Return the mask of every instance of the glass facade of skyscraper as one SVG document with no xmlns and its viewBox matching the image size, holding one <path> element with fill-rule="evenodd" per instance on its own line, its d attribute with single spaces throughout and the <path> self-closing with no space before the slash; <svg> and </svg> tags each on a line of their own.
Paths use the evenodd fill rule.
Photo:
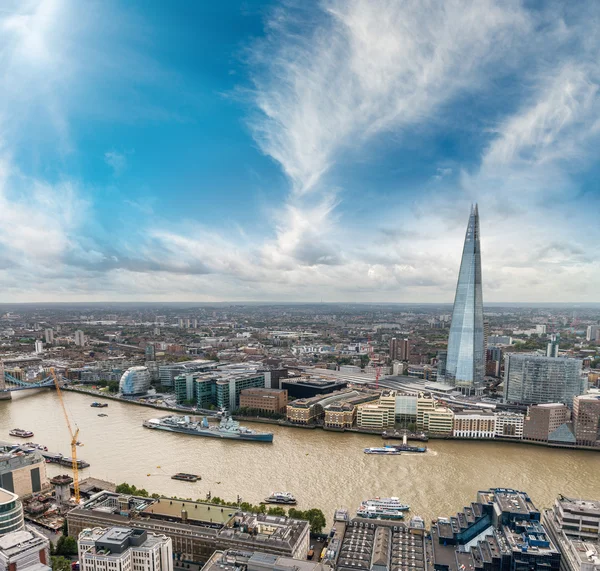
<svg viewBox="0 0 600 571">
<path fill-rule="evenodd" d="M 546 357 L 537 355 L 525 354 L 507 354 L 505 361 L 504 398 L 505 402 L 521 404 L 563 403 L 572 408 L 573 398 L 584 393 L 587 389 L 587 380 L 582 375 L 582 361 L 578 359 Z"/>
<path fill-rule="evenodd" d="M 465 239 L 454 304 L 448 344 L 445 374 L 444 378 L 445 382 L 456 387 L 466 394 L 476 393 L 481 389 L 485 372 L 485 355 L 480 242 L 478 209 L 476 204 L 471 211 Z"/>
</svg>

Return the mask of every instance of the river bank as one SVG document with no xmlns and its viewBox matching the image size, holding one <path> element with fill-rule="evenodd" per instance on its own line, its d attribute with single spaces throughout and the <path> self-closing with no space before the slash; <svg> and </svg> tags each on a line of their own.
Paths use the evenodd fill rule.
<svg viewBox="0 0 600 571">
<path fill-rule="evenodd" d="M 578 450 L 569 450 L 494 441 L 431 440 L 426 453 L 383 456 L 364 454 L 364 447 L 381 446 L 381 436 L 376 434 L 343 433 L 321 430 L 290 430 L 287 426 L 269 425 L 275 437 L 272 443 L 256 443 L 199 437 L 145 429 L 142 424 L 149 416 L 149 409 L 112 398 L 107 417 L 98 417 L 98 409 L 90 407 L 91 401 L 100 399 L 88 394 L 65 390 L 63 397 L 72 420 L 80 429 L 81 455 L 92 465 L 81 472 L 81 478 L 92 477 L 111 482 L 125 482 L 168 496 L 203 500 L 209 494 L 234 501 L 239 494 L 243 500 L 256 505 L 274 491 L 290 491 L 298 500 L 298 509 L 321 508 L 329 520 L 336 508 L 356 509 L 361 501 L 373 497 L 399 497 L 411 506 L 411 512 L 429 521 L 433 517 L 450 515 L 474 499 L 478 490 L 494 487 L 510 487 L 527 491 L 538 507 L 549 507 L 559 493 L 572 497 L 597 498 L 600 455 Z M 65 455 L 70 455 L 70 439 L 63 416 L 55 413 L 61 406 L 54 390 L 44 390 L 15 393 L 13 400 L 0 402 L 0 440 L 6 440 L 11 429 L 18 426 L 36 433 L 32 440 Z M 179 472 L 198 474 L 203 479 L 195 483 L 172 480 L 171 476 Z M 48 463 L 47 470 L 51 477 L 65 472 L 66 468 Z M 258 424 L 245 422 L 249 427 L 260 428 Z"/>
<path fill-rule="evenodd" d="M 469 438 L 437 434 L 426 434 L 430 440 L 450 440 L 476 442 L 501 442 L 519 445 L 529 445 L 560 449 L 581 450 L 600 453 L 600 447 L 543 442 L 530 440 L 501 437 L 489 438 Z M 198 416 L 217 416 L 215 411 L 194 411 L 184 408 L 141 402 L 112 395 L 99 391 L 70 386 L 65 386 L 64 390 L 76 392 L 129 404 L 147 407 L 165 411 Z M 364 434 L 374 436 L 381 436 L 382 432 L 357 427 L 338 429 L 328 428 L 318 424 L 304 425 L 297 424 L 286 421 L 259 417 L 253 417 L 233 415 L 234 419 L 239 421 L 275 425 L 289 428 L 318 429 L 328 432 Z"/>
</svg>

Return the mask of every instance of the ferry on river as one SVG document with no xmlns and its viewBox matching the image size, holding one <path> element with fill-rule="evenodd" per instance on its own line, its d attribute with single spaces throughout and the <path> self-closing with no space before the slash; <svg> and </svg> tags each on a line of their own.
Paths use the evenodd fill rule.
<svg viewBox="0 0 600 571">
<path fill-rule="evenodd" d="M 271 504 L 277 504 L 296 505 L 296 499 L 291 493 L 287 492 L 272 492 L 269 497 L 265 498 L 264 503 Z"/>
<path fill-rule="evenodd" d="M 22 438 L 30 438 L 34 436 L 34 433 L 30 431 L 24 430 L 19 428 L 15 428 L 9 432 L 10 436 L 12 436 Z"/>
<path fill-rule="evenodd" d="M 177 416 L 173 415 L 158 419 L 151 419 L 143 422 L 143 426 L 147 428 L 181 433 L 196 436 L 241 440 L 245 441 L 266 442 L 272 442 L 273 438 L 273 433 L 260 432 L 241 426 L 229 416 L 225 415 L 222 418 L 218 426 L 209 424 L 205 417 L 201 423 L 192 421 L 189 416 Z"/>
<path fill-rule="evenodd" d="M 91 403 L 90 406 L 96 408 L 103 408 L 108 407 L 108 404 L 95 401 Z"/>
<path fill-rule="evenodd" d="M 410 510 L 410 506 L 406 504 L 402 504 L 397 496 L 389 498 L 376 498 L 369 500 L 363 501 L 357 511 L 357 516 L 372 519 L 380 519 L 399 520 L 404 518 L 403 512 Z"/>
<path fill-rule="evenodd" d="M 373 447 L 365 448 L 364 451 L 365 454 L 388 455 L 400 455 L 401 451 L 397 450 L 394 446 L 386 446 L 384 447 Z"/>
</svg>

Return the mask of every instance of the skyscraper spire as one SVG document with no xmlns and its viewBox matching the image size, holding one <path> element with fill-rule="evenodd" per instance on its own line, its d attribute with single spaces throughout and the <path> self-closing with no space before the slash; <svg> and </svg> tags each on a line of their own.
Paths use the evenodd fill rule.
<svg viewBox="0 0 600 571">
<path fill-rule="evenodd" d="M 484 334 L 481 265 L 479 221 L 478 206 L 472 205 L 466 233 L 453 310 L 449 338 L 445 374 L 445 381 L 467 394 L 477 393 L 481 390 L 485 373 Z"/>
</svg>

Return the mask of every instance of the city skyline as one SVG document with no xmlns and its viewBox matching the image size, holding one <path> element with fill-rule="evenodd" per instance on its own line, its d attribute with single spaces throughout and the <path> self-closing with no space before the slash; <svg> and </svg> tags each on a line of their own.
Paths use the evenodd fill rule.
<svg viewBox="0 0 600 571">
<path fill-rule="evenodd" d="M 9 1 L 0 13 L 0 238 L 0 280 L 4 302 L 70 302 L 107 301 L 452 303 L 456 283 L 466 208 L 475 201 L 485 214 L 486 230 L 482 243 L 487 302 L 597 302 L 600 248 L 598 165 L 594 155 L 600 134 L 600 41 L 597 35 L 599 3 L 524 3 L 516 0 L 409 4 L 383 0 L 288 2 L 276 0 L 184 4 L 93 2 L 85 7 L 73 0 Z"/>
</svg>

